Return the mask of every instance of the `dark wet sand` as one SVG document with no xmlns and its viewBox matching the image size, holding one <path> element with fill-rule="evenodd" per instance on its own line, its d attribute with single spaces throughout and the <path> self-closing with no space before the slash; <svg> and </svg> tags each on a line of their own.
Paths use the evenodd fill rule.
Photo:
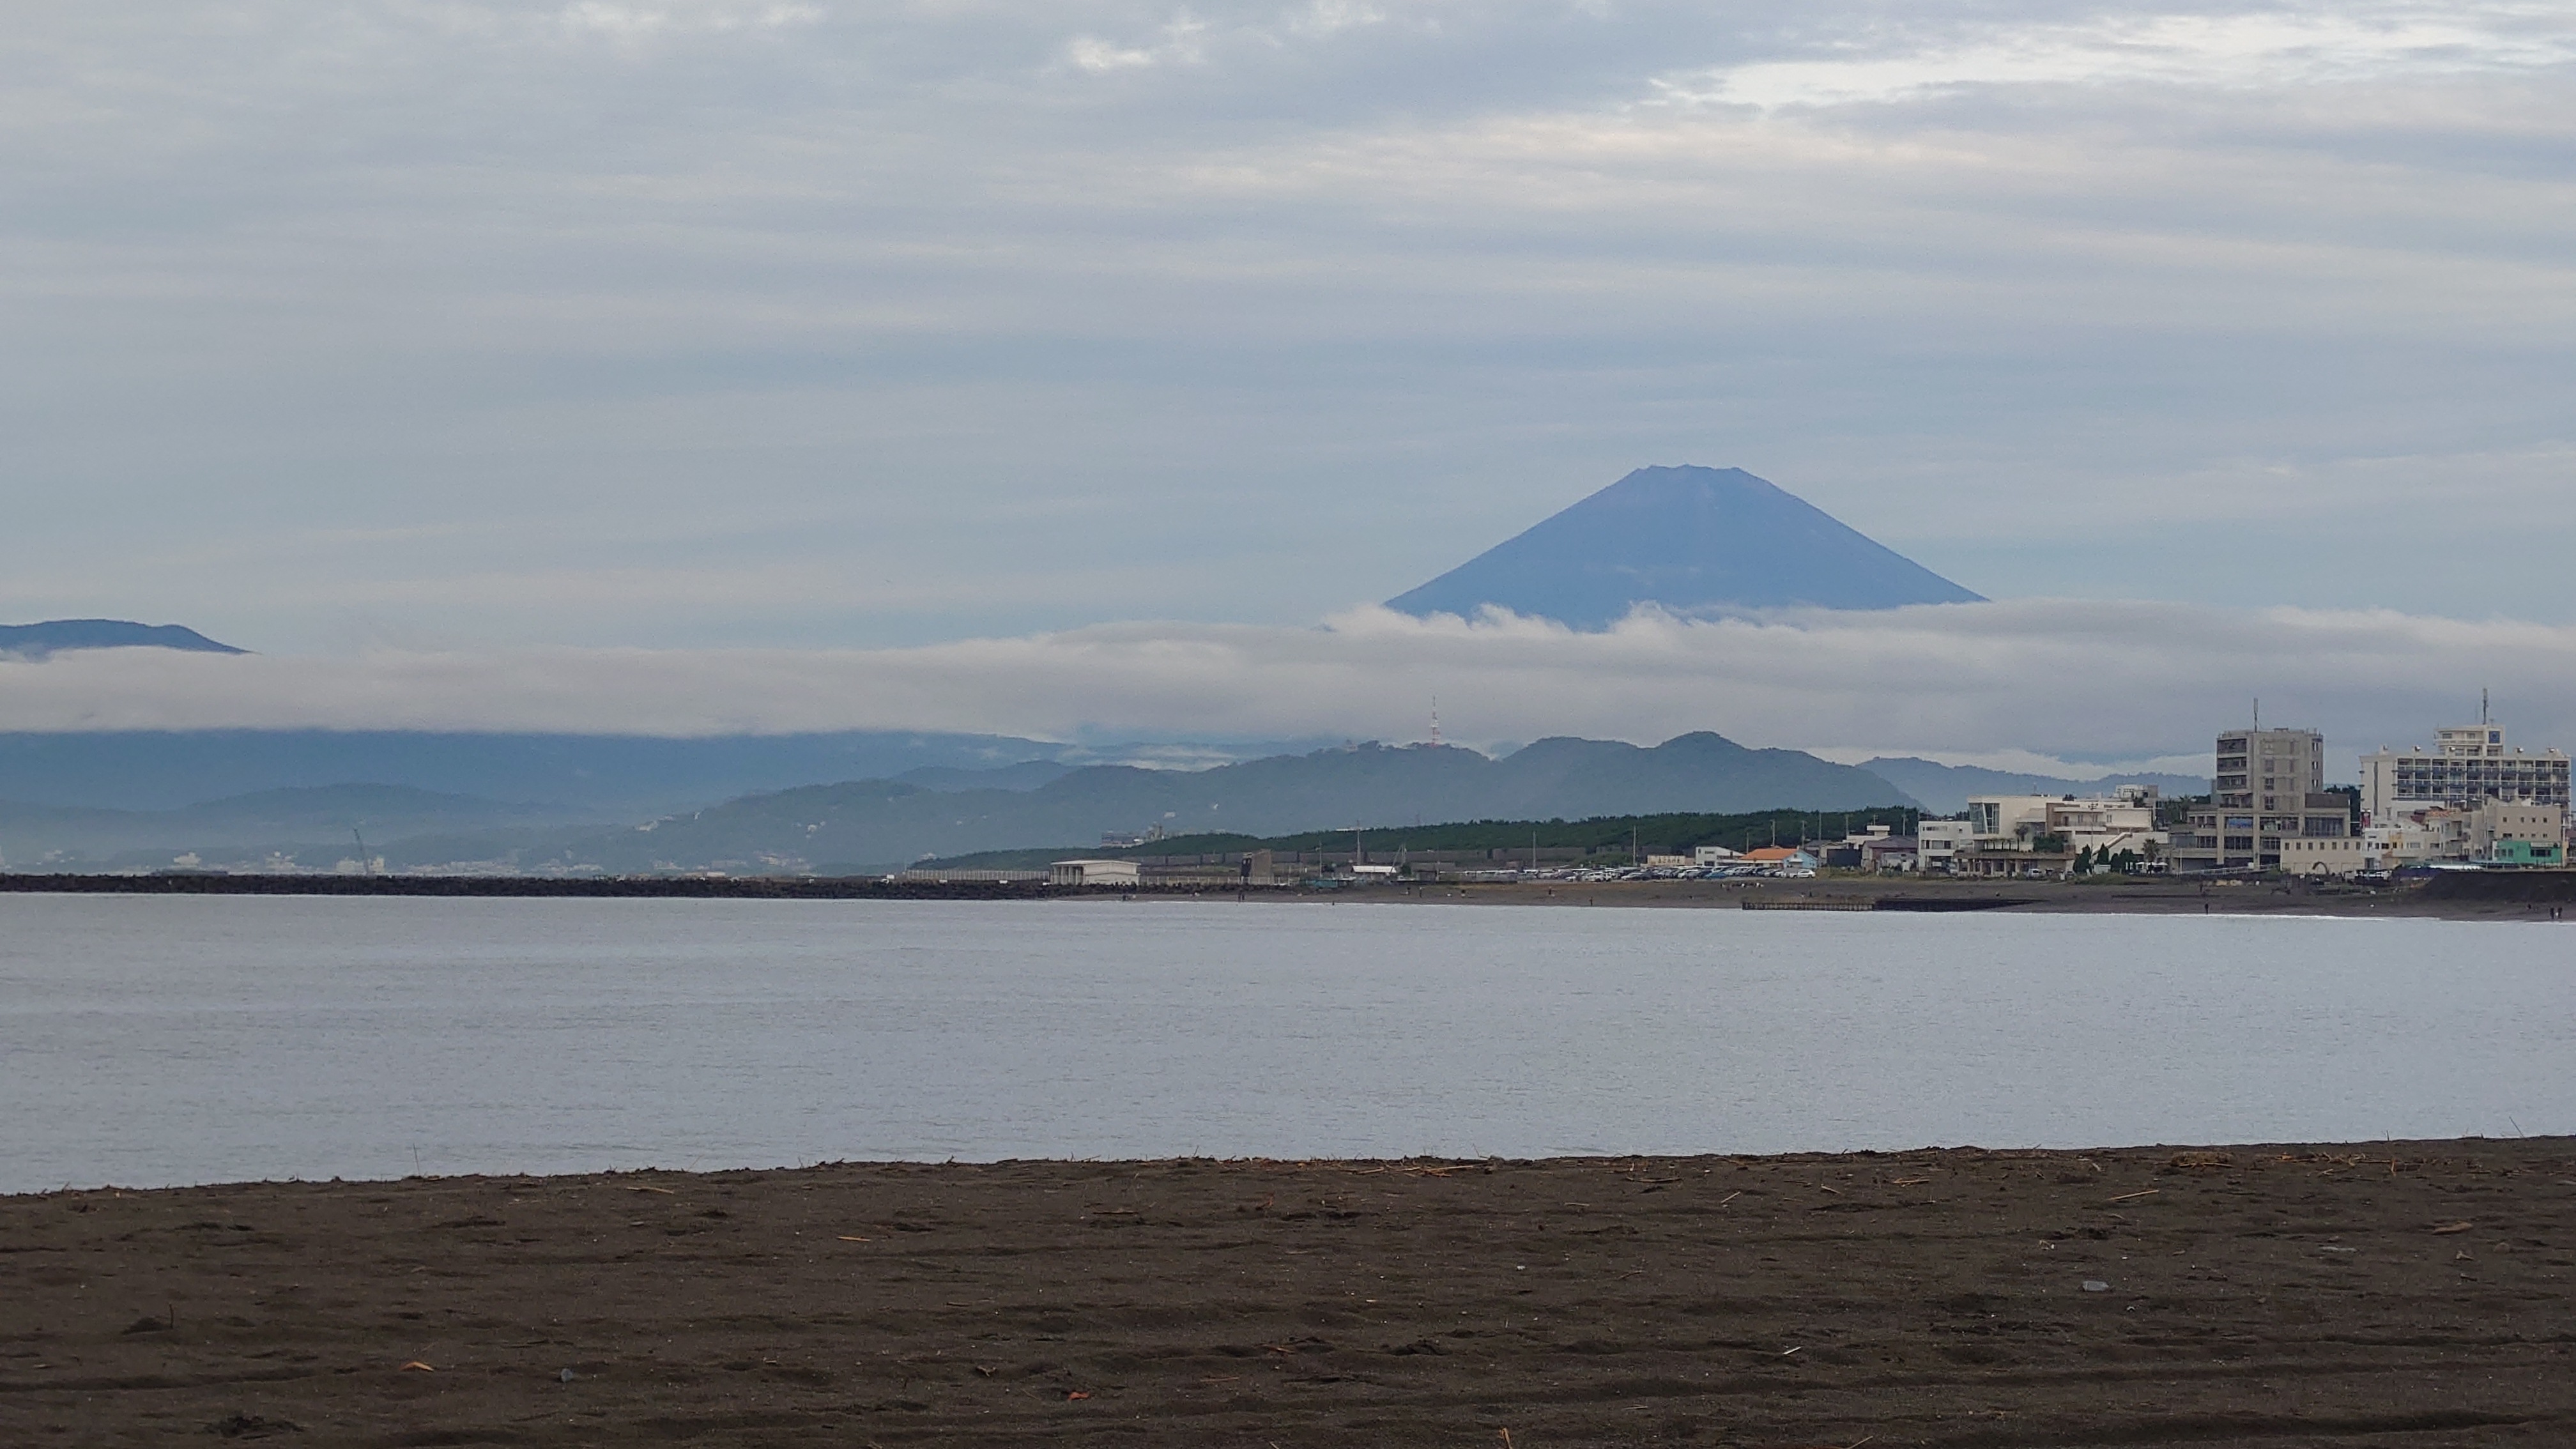
<svg viewBox="0 0 2576 1449">
<path fill-rule="evenodd" d="M 946 1444 L 1509 1445 L 2561 1445 L 2576 1443 L 2576 1142 L 2566 1138 L 2316 1147 L 1444 1163 L 1171 1162 L 833 1166 L 778 1172 L 269 1185 L 0 1198 L 0 1444 L 268 1443 L 313 1445 Z"/>
</svg>

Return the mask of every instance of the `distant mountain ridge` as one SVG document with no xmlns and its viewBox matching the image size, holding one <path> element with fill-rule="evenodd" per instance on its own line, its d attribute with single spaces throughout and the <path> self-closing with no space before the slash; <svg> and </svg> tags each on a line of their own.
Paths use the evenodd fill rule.
<svg viewBox="0 0 2576 1449">
<path fill-rule="evenodd" d="M 1417 615 L 1449 613 L 1470 617 L 1487 604 L 1589 630 L 1605 629 L 1645 603 L 1688 617 L 1795 607 L 1871 610 L 1927 603 L 1979 602 L 1977 595 L 1869 538 L 1777 486 L 1739 468 L 1658 467 L 1637 470 L 1468 562 L 1387 602 L 1388 608 Z"/>
<path fill-rule="evenodd" d="M 1073 753 L 1070 747 L 1014 737 L 889 731 L 686 738 L 489 732 L 236 729 L 172 731 L 0 732 L 0 799 L 52 806 L 164 811 L 271 790 L 336 786 L 355 780 L 483 799 L 560 801 L 570 819 L 641 818 L 743 795 L 830 780 L 893 776 L 925 766 L 978 769 Z"/>
<path fill-rule="evenodd" d="M 922 857 L 1097 839 L 1110 832 L 1223 830 L 1266 835 L 1301 830 L 1498 818 L 1574 818 L 1684 810 L 1724 813 L 1777 807 L 1832 811 L 1915 804 L 1903 792 L 1870 772 L 1790 750 L 1752 749 L 1700 732 L 1647 749 L 1617 741 L 1545 739 L 1498 760 L 1456 747 L 1360 745 L 1187 772 L 1092 765 L 1033 788 L 932 790 L 897 780 L 860 781 L 762 794 L 624 830 L 568 832 L 526 850 L 521 862 L 579 861 L 617 872 L 669 868 L 788 869 L 829 863 L 888 870 Z M 403 842 L 403 849 L 422 863 L 469 842 Z"/>
<path fill-rule="evenodd" d="M 354 853 L 354 832 L 364 832 L 373 846 L 400 836 L 566 824 L 598 817 L 558 806 L 507 802 L 386 785 L 348 784 L 321 787 L 269 790 L 160 812 L 38 805 L 0 799 L 0 854 L 18 868 L 57 863 L 65 856 L 93 860 L 147 853 L 123 864 L 166 865 L 176 852 L 251 851 L 321 847 L 334 856 Z"/>
<path fill-rule="evenodd" d="M 67 619 L 23 625 L 0 625 L 0 654 L 39 659 L 58 652 L 127 647 L 152 647 L 183 651 L 237 655 L 249 652 L 211 639 L 194 630 L 178 625 L 148 625 L 131 621 L 103 619 Z"/>
<path fill-rule="evenodd" d="M 38 805 L 160 811 L 272 789 L 333 786 L 356 780 L 494 800 L 559 802 L 573 819 L 640 818 L 822 781 L 904 777 L 937 789 L 988 786 L 976 773 L 1002 766 L 1020 771 L 1013 784 L 1039 785 L 1045 766 L 1140 761 L 1183 768 L 1316 748 L 1323 740 L 1069 744 L 1007 736 L 894 730 L 676 737 L 545 733 L 300 729 L 211 729 L 207 730 L 0 732 L 0 799 Z M 960 772 L 916 777 L 923 770 Z"/>
<path fill-rule="evenodd" d="M 392 808 L 449 813 L 450 820 L 405 837 L 367 823 L 368 842 L 395 868 L 504 862 L 523 870 L 591 867 L 619 873 L 671 869 L 794 871 L 824 865 L 890 870 L 926 856 L 1096 840 L 1106 833 L 1236 831 L 1251 834 L 1487 819 L 1572 819 L 1678 811 L 1729 813 L 1778 808 L 1831 812 L 1914 805 L 1902 791 L 1870 772 L 1790 750 L 1751 749 L 1705 732 L 1646 748 L 1615 741 L 1545 739 L 1498 760 L 1458 747 L 1358 745 L 1190 771 L 1099 765 L 1078 768 L 1002 766 L 980 785 L 970 772 L 940 765 L 918 772 L 938 786 L 880 777 L 760 793 L 634 825 L 543 824 L 532 808 L 367 787 L 271 792 L 190 810 L 149 814 L 0 807 L 0 843 L 17 867 L 63 868 L 82 831 L 104 832 L 128 853 L 104 864 L 151 867 L 219 839 L 278 847 L 300 838 L 337 860 L 353 822 L 385 818 Z M 256 829 L 218 828 L 216 815 L 257 819 Z M 140 836 L 157 830 L 165 851 L 153 856 Z"/>
</svg>

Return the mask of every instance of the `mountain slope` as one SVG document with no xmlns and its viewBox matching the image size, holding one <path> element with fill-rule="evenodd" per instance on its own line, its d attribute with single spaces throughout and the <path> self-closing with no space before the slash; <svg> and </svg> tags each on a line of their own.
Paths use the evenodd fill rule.
<svg viewBox="0 0 2576 1449">
<path fill-rule="evenodd" d="M 599 820 L 598 814 L 559 806 L 522 804 L 384 785 L 350 784 L 259 792 L 170 811 L 137 811 L 42 805 L 0 800 L 0 856 L 20 865 L 69 860 L 99 862 L 143 853 L 124 865 L 164 865 L 178 852 L 291 850 L 313 846 L 329 853 L 325 863 L 353 850 L 353 831 L 362 831 L 373 842 L 429 832 L 488 831 L 511 827 L 561 826 Z"/>
<path fill-rule="evenodd" d="M 1683 466 L 1640 469 L 1451 571 L 1387 602 L 1390 608 L 1417 615 L 1452 613 L 1469 616 L 1488 604 L 1586 629 L 1608 628 L 1642 602 L 1685 616 L 1803 606 L 1842 609 L 1885 609 L 1911 604 L 1979 601 L 1980 597 L 1877 543 L 1793 495 L 1743 470 Z"/>
<path fill-rule="evenodd" d="M 890 776 L 924 766 L 988 768 L 1066 753 L 1067 747 L 1011 737 L 876 731 L 686 738 L 557 734 L 303 730 L 0 733 L 0 799 L 44 805 L 158 811 L 262 791 L 363 781 L 490 799 L 562 801 L 569 819 L 634 819 L 743 795 L 816 782 Z"/>
<path fill-rule="evenodd" d="M 2169 798 L 2205 793 L 2209 788 L 2208 778 L 2150 772 L 2121 774 L 2086 780 L 2002 771 L 1970 766 L 1949 766 L 1913 757 L 1879 757 L 1864 762 L 1861 767 L 1881 776 L 1922 802 L 1924 808 L 1947 815 L 1962 812 L 1970 795 L 2097 795 L 2123 784 L 2151 784 Z"/>
<path fill-rule="evenodd" d="M 237 655 L 248 652 L 213 640 L 189 628 L 176 625 L 147 625 L 131 621 L 98 619 L 50 620 L 29 625 L 0 625 L 0 654 L 40 659 L 53 653 L 77 650 L 128 647 L 154 647 L 191 652 L 206 652 Z"/>
</svg>

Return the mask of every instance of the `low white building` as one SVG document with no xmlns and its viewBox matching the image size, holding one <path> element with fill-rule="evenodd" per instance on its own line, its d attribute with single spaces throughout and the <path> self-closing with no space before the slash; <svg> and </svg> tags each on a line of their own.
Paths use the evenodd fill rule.
<svg viewBox="0 0 2576 1449">
<path fill-rule="evenodd" d="M 1704 844 L 1693 848 L 1692 863 L 1697 866 L 1710 866 L 1723 864 L 1739 858 L 1739 853 L 1721 845 Z"/>
<path fill-rule="evenodd" d="M 1975 838 L 1971 822 L 1964 820 L 1925 819 L 1918 822 L 1916 829 L 1918 868 L 1925 873 L 1950 873 L 1955 857 L 1962 851 L 1973 849 Z"/>
<path fill-rule="evenodd" d="M 2157 793 L 2150 787 L 2124 786 L 2108 797 L 2024 795 L 1970 797 L 1966 822 L 1970 842 L 1949 852 L 1950 869 L 1959 873 L 2014 874 L 2089 852 L 2095 860 L 2126 853 L 2144 860 L 2162 855 L 2168 838 L 2157 826 Z M 1934 843 L 1922 836 L 1920 854 L 1925 870 L 1934 868 Z M 1949 822 L 1923 822 L 1923 831 Z"/>
<path fill-rule="evenodd" d="M 2520 864 L 2563 864 L 2567 812 L 2563 806 L 2488 800 L 2466 809 L 2440 805 L 2419 806 L 2373 822 L 2362 830 L 2364 868 L 2381 870 L 2428 863 L 2481 861 Z"/>
<path fill-rule="evenodd" d="M 2348 876 L 2365 869 L 2388 869 L 2373 852 L 2372 842 L 2361 836 L 2338 837 L 2284 837 L 2280 842 L 2280 868 L 2289 874 L 2307 876 Z"/>
<path fill-rule="evenodd" d="M 1141 884 L 1141 866 L 1133 860 L 1078 859 L 1052 862 L 1047 877 L 1051 886 L 1135 888 Z"/>
</svg>

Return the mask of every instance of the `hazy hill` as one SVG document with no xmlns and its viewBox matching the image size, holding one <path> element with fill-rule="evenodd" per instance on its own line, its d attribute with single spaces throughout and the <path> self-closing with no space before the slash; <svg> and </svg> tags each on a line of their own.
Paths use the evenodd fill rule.
<svg viewBox="0 0 2576 1449">
<path fill-rule="evenodd" d="M 27 625 L 0 625 L 0 654 L 39 659 L 56 652 L 123 647 L 154 647 L 184 651 L 241 654 L 245 651 L 213 640 L 189 628 L 176 625 L 147 625 L 130 621 L 101 619 L 51 620 Z"/>
<path fill-rule="evenodd" d="M 165 811 L 134 811 L 38 805 L 0 801 L 0 852 L 19 869 L 70 858 L 162 866 L 179 853 L 306 848 L 354 856 L 353 831 L 363 831 L 371 847 L 399 836 L 562 824 L 598 818 L 560 806 L 514 803 L 393 786 L 355 784 L 266 791 Z"/>
<path fill-rule="evenodd" d="M 0 733 L 0 801 L 158 811 L 261 791 L 363 781 L 487 799 L 558 802 L 568 819 L 637 818 L 750 793 L 830 780 L 893 776 L 925 766 L 976 769 L 1065 754 L 1068 747 L 1001 736 L 869 731 L 763 736 L 664 738 L 604 735 L 300 730 Z"/>
<path fill-rule="evenodd" d="M 888 869 L 927 856 L 1088 841 L 1158 826 L 1173 834 L 1220 830 L 1250 835 L 1432 821 L 1565 818 L 1689 811 L 1727 813 L 1772 808 L 1847 810 L 1914 804 L 1902 791 L 1864 770 L 1785 750 L 1753 750 L 1702 732 L 1649 749 L 1618 742 L 1546 739 L 1499 760 L 1454 747 L 1369 745 L 1264 759 L 1193 772 L 1098 766 L 1079 769 L 1034 789 L 933 790 L 891 779 L 813 786 L 748 797 L 636 827 L 556 833 L 506 847 L 522 865 L 582 863 L 620 872 L 670 868 L 791 869 L 827 862 Z M 461 837 L 401 842 L 389 853 L 412 865 L 487 858 L 503 853 L 492 841 Z"/>
<path fill-rule="evenodd" d="M 1488 820 L 1397 826 L 1360 833 L 1371 862 L 1386 864 L 1408 854 L 1490 855 L 1504 863 L 1561 863 L 1571 858 L 1626 864 L 1635 856 L 1685 854 L 1705 843 L 1736 849 L 1840 836 L 1876 823 L 1907 830 L 1919 816 L 1911 808 L 1897 807 L 1847 812 L 1772 811 L 1735 814 L 1665 814 L 1536 821 Z M 993 851 L 921 862 L 921 866 L 948 869 L 1038 869 L 1071 855 L 1152 860 L 1160 857 L 1237 854 L 1261 849 L 1346 856 L 1354 846 L 1353 831 L 1334 830 L 1265 837 L 1224 834 L 1177 836 L 1127 848 L 1072 844 L 1043 849 Z"/>
<path fill-rule="evenodd" d="M 927 766 L 905 771 L 894 779 L 934 791 L 959 791 L 981 789 L 1034 790 L 1072 773 L 1080 766 L 1048 760 L 1030 760 L 1011 765 L 991 768 L 969 768 L 946 766 Z"/>
<path fill-rule="evenodd" d="M 1996 794 L 2093 795 L 2123 784 L 2152 784 L 2168 797 L 2202 794 L 2209 790 L 2208 778 L 2151 772 L 2120 774 L 2088 781 L 1963 766 L 1948 766 L 1913 757 L 1871 758 L 1861 766 L 1901 787 L 1931 811 L 1951 815 L 1965 810 L 1968 796 Z"/>
<path fill-rule="evenodd" d="M 1583 629 L 1604 629 L 1644 601 L 1685 616 L 1799 606 L 1878 610 L 1911 604 L 1978 601 L 1976 595 L 1859 533 L 1806 502 L 1740 468 L 1644 467 L 1430 582 L 1388 601 L 1389 608 L 1419 615 L 1444 612 L 1470 616 L 1487 603 Z"/>
</svg>

